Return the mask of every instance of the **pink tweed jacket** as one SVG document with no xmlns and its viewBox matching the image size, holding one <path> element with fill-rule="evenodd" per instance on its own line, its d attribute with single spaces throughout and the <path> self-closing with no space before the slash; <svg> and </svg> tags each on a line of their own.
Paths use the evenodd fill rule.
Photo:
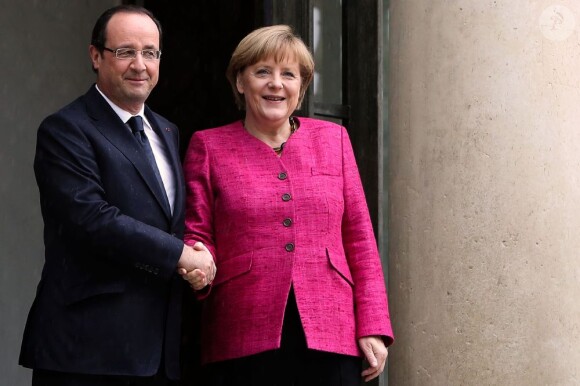
<svg viewBox="0 0 580 386">
<path fill-rule="evenodd" d="M 344 128 L 333 123 L 299 117 L 300 127 L 288 140 L 279 158 L 269 146 L 247 133 L 240 122 L 194 133 L 184 163 L 188 193 L 186 219 L 186 243 L 201 241 L 210 249 L 216 261 L 217 273 L 210 292 L 204 301 L 202 317 L 202 361 L 206 363 L 241 357 L 279 348 L 284 313 L 289 292 L 293 285 L 308 348 L 350 355 L 361 355 L 356 338 L 380 334 L 389 345 L 393 338 L 381 265 L 365 199 L 349 138 Z"/>
</svg>

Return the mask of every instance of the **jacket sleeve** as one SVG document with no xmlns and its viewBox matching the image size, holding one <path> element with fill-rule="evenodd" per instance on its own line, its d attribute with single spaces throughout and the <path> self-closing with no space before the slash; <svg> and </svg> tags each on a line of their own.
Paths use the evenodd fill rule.
<svg viewBox="0 0 580 386">
<path fill-rule="evenodd" d="M 38 131 L 34 169 L 40 193 L 42 210 L 45 221 L 45 240 L 48 248 L 51 244 L 51 237 L 70 237 L 76 239 L 70 241 L 69 245 L 75 245 L 89 254 L 102 257 L 121 265 L 154 267 L 160 277 L 169 278 L 174 272 L 183 247 L 183 242 L 165 231 L 129 216 L 125 215 L 119 207 L 112 204 L 102 183 L 100 165 L 94 143 L 83 131 L 82 126 L 91 124 L 86 118 L 74 120 L 64 114 L 55 114 L 44 120 Z M 135 197 L 125 197 L 126 200 L 139 199 L 138 195 L 147 193 L 135 191 Z M 132 180 L 128 179 L 118 184 L 131 184 Z M 56 232 L 51 235 L 47 230 Z M 100 153 L 98 157 L 106 157 Z"/>
<path fill-rule="evenodd" d="M 186 209 L 185 232 L 184 240 L 186 244 L 191 245 L 198 241 L 203 243 L 210 251 L 216 262 L 217 260 L 213 230 L 214 191 L 211 180 L 210 155 L 206 144 L 203 140 L 203 133 L 197 132 L 191 138 L 184 160 L 184 173 L 186 188 Z"/>
<path fill-rule="evenodd" d="M 346 130 L 342 128 L 342 142 L 344 190 L 344 212 L 342 224 L 342 230 L 343 244 L 354 284 L 355 315 L 357 330 L 357 338 L 375 335 L 382 336 L 388 346 L 393 340 L 393 335 L 389 315 L 386 290 L 382 268 L 362 185 L 351 144 Z"/>
</svg>

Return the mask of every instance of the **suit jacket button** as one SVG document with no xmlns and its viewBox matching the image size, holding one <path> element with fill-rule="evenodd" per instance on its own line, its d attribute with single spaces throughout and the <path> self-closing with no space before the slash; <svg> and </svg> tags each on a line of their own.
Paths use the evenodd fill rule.
<svg viewBox="0 0 580 386">
<path fill-rule="evenodd" d="M 282 195 L 282 200 L 285 201 L 289 201 L 291 199 L 291 195 L 288 193 L 286 193 Z"/>
<path fill-rule="evenodd" d="M 287 173 L 285 172 L 281 172 L 280 174 L 279 172 L 278 178 L 281 180 L 285 180 L 287 177 Z"/>
<path fill-rule="evenodd" d="M 289 252 L 290 252 L 294 251 L 295 247 L 293 243 L 289 243 L 285 245 L 285 250 Z"/>
<path fill-rule="evenodd" d="M 283 220 L 283 225 L 286 227 L 290 227 L 292 224 L 292 220 L 289 218 L 287 218 Z"/>
</svg>

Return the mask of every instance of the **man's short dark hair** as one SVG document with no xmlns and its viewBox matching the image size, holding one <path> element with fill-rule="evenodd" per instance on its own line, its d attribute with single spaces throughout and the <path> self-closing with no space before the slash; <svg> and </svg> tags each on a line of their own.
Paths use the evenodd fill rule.
<svg viewBox="0 0 580 386">
<path fill-rule="evenodd" d="M 159 32 L 159 42 L 160 46 L 159 49 L 161 49 L 162 35 L 162 30 L 160 22 L 155 17 L 152 12 L 142 7 L 134 5 L 120 5 L 115 7 L 114 7 L 107 10 L 100 16 L 96 22 L 92 32 L 91 45 L 95 46 L 101 53 L 106 45 L 106 31 L 108 23 L 114 14 L 123 13 L 143 14 L 151 18 L 157 27 Z"/>
</svg>

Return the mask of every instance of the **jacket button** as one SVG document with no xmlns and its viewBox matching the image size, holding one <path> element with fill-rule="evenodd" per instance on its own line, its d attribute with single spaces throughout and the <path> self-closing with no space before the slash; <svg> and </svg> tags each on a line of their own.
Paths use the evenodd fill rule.
<svg viewBox="0 0 580 386">
<path fill-rule="evenodd" d="M 282 200 L 285 201 L 289 201 L 291 199 L 291 195 L 288 193 L 286 193 L 282 195 Z"/>
<path fill-rule="evenodd" d="M 295 247 L 293 243 L 289 243 L 285 245 L 285 250 L 289 252 L 290 252 L 294 251 Z"/>
<path fill-rule="evenodd" d="M 292 220 L 289 218 L 287 218 L 283 220 L 283 225 L 286 227 L 290 227 L 292 224 Z"/>
<path fill-rule="evenodd" d="M 280 174 L 279 172 L 278 178 L 281 180 L 285 180 L 287 177 L 287 173 L 285 172 L 281 172 Z"/>
</svg>

